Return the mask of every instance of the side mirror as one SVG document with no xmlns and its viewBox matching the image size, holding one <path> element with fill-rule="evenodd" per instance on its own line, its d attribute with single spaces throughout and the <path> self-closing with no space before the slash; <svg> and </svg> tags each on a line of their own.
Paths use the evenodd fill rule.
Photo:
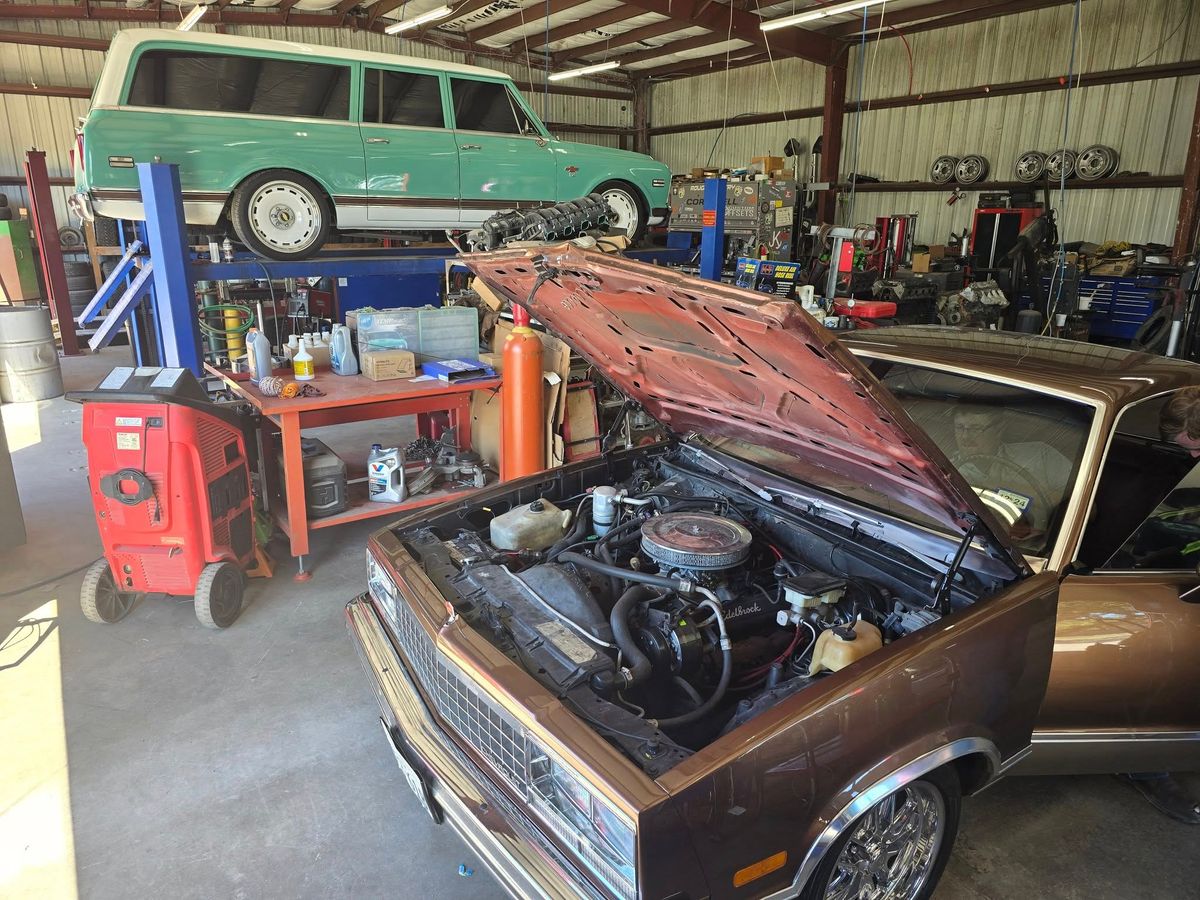
<svg viewBox="0 0 1200 900">
<path fill-rule="evenodd" d="M 1091 566 L 1077 559 L 1069 563 L 1064 569 L 1064 575 L 1088 575 L 1092 574 L 1093 570 Z"/>
</svg>

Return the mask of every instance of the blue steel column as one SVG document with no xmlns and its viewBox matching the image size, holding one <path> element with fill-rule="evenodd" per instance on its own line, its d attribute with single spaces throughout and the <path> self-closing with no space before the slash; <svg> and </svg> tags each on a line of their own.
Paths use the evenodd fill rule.
<svg viewBox="0 0 1200 900">
<path fill-rule="evenodd" d="M 164 366 L 189 368 L 196 375 L 203 375 L 199 325 L 194 298 L 178 169 L 174 164 L 140 162 L 137 166 L 146 219 L 146 236 L 153 265 L 154 309 L 161 341 Z"/>
<path fill-rule="evenodd" d="M 704 203 L 703 207 L 699 273 L 702 278 L 719 281 L 722 275 L 724 251 L 724 219 L 726 203 L 726 180 L 719 178 L 706 178 L 704 189 Z"/>
</svg>

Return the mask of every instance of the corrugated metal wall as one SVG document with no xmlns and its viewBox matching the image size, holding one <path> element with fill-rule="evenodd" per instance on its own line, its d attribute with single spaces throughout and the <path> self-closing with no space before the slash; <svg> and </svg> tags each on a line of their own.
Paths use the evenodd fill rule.
<svg viewBox="0 0 1200 900">
<path fill-rule="evenodd" d="M 72 145 L 76 118 L 86 113 L 88 100 L 0 94 L 0 176 L 22 176 L 25 151 L 32 147 L 46 150 L 50 176 L 70 177 L 68 153 Z M 104 55 L 99 52 L 0 43 L 0 82 L 92 88 L 100 70 Z M 229 26 L 228 33 L 412 56 L 451 62 L 465 62 L 464 55 L 438 47 L 374 33 L 337 29 L 288 28 L 256 26 Z M 537 93 L 530 100 L 543 120 L 575 124 L 632 127 L 632 101 Z M 111 22 L 18 20 L 4 25 L 9 30 L 24 30 L 91 38 L 109 38 L 121 27 Z M 536 70 L 480 57 L 477 64 L 505 71 L 516 78 L 538 83 L 541 74 Z M 54 187 L 56 217 L 61 224 L 69 223 L 66 202 L 71 188 Z M 616 135 L 566 135 L 566 139 L 617 147 Z M 28 203 L 23 186 L 0 186 L 14 206 Z M 593 84 L 584 78 L 571 85 Z"/>
<path fill-rule="evenodd" d="M 985 85 L 1067 74 L 1073 6 L 1068 5 L 907 36 L 912 52 L 912 93 L 979 87 L 981 99 L 847 115 L 841 172 L 857 171 L 889 181 L 927 181 L 930 163 L 940 154 L 983 153 L 991 163 L 993 179 L 1010 180 L 1017 155 L 1030 148 L 1048 152 L 1061 145 L 1066 91 L 983 99 Z M 1093 143 L 1105 143 L 1121 152 L 1121 169 L 1160 175 L 1181 175 L 1200 78 L 1191 77 L 1089 87 L 1085 80 L 1073 96 L 1067 145 L 1077 150 Z M 1200 59 L 1200 5 L 1193 0 L 1089 0 L 1082 4 L 1082 41 L 1077 50 L 1077 71 L 1094 71 Z M 767 102 L 775 89 L 769 65 L 731 71 L 727 104 L 723 74 L 715 74 L 656 86 L 651 97 L 653 125 L 687 121 L 686 110 L 762 111 L 820 105 L 823 83 L 821 68 L 789 60 L 775 65 L 781 80 L 792 86 L 784 103 Z M 1067 190 L 1059 221 L 1067 240 L 1121 239 L 1172 243 L 1180 189 Z M 858 193 L 851 212 L 848 197 L 843 197 L 841 220 L 868 221 L 886 212 L 917 212 L 920 241 L 941 243 L 950 232 L 968 227 L 977 195 L 971 192 L 951 207 L 944 192 L 880 193 Z M 821 131 L 819 118 L 800 122 L 728 128 L 711 159 L 715 165 L 745 165 L 754 154 L 778 153 L 789 135 L 811 141 Z M 867 44 L 863 97 L 874 98 L 909 95 L 909 57 L 904 42 L 895 38 Z M 651 150 L 678 172 L 705 163 L 719 132 L 657 136 Z M 858 98 L 860 50 L 851 50 L 847 98 Z M 855 128 L 860 132 L 855 162 Z"/>
</svg>

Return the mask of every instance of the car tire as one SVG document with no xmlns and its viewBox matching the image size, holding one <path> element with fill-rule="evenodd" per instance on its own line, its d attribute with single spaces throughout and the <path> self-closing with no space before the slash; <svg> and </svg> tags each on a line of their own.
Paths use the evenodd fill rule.
<svg viewBox="0 0 1200 900">
<path fill-rule="evenodd" d="M 11 207 L 5 206 L 0 206 L 0 221 L 13 220 L 13 211 Z"/>
<path fill-rule="evenodd" d="M 330 231 L 333 217 L 332 206 L 324 191 L 313 179 L 295 172 L 277 169 L 259 172 L 245 179 L 234 192 L 231 201 L 230 216 L 234 231 L 245 246 L 259 256 L 283 261 L 305 259 L 317 252 L 325 242 Z"/>
<path fill-rule="evenodd" d="M 94 290 L 95 284 L 92 274 L 89 271 L 87 274 L 79 275 L 67 275 L 67 286 L 69 291 Z"/>
<path fill-rule="evenodd" d="M 217 629 L 227 628 L 239 617 L 242 608 L 244 585 L 243 572 L 230 561 L 208 564 L 201 572 L 194 593 L 195 614 L 200 622 L 207 627 Z"/>
<path fill-rule="evenodd" d="M 134 592 L 122 592 L 117 589 L 117 585 L 107 559 L 103 558 L 93 563 L 86 572 L 81 587 L 80 595 L 81 609 L 85 617 L 90 621 L 100 624 L 112 624 L 124 618 L 132 608 L 141 594 Z"/>
<path fill-rule="evenodd" d="M 82 313 L 95 295 L 95 289 L 89 289 L 69 292 L 69 300 L 71 308 L 75 317 Z"/>
<path fill-rule="evenodd" d="M 885 869 L 888 862 L 887 841 L 876 833 L 882 826 L 880 818 L 891 807 L 894 823 L 907 808 L 910 816 L 917 816 L 917 839 L 928 839 L 932 833 L 925 830 L 930 818 L 936 816 L 940 827 L 936 835 L 937 845 L 907 884 L 885 884 L 883 892 L 871 896 L 901 896 L 915 900 L 928 900 L 932 895 L 950 856 L 958 829 L 961 809 L 961 788 L 955 771 L 949 767 L 942 767 L 926 774 L 902 787 L 877 803 L 852 823 L 830 847 L 799 896 L 801 900 L 822 900 L 830 896 L 851 898 L 868 895 L 863 892 L 889 873 Z M 856 892 L 853 888 L 853 864 L 858 861 L 869 868 L 857 872 L 861 888 Z M 860 840 L 868 841 L 876 847 L 884 844 L 885 852 L 872 857 L 873 850 L 866 849 Z"/>
<path fill-rule="evenodd" d="M 630 239 L 631 246 L 639 244 L 646 232 L 648 220 L 647 206 L 639 191 L 627 182 L 613 180 L 600 184 L 594 192 L 605 199 L 617 217 L 614 226 L 622 228 Z"/>
</svg>

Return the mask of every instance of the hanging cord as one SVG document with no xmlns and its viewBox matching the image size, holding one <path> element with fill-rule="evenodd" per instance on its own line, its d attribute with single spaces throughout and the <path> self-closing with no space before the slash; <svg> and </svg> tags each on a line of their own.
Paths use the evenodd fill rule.
<svg viewBox="0 0 1200 900">
<path fill-rule="evenodd" d="M 865 79 L 866 56 L 867 18 L 867 7 L 863 7 L 861 34 L 858 87 L 854 124 L 854 131 L 851 173 L 852 177 L 846 221 L 854 221 L 854 209 L 855 205 L 859 155 L 859 147 L 861 131 L 861 120 L 863 109 L 863 98 Z"/>
<path fill-rule="evenodd" d="M 786 109 L 786 105 L 770 43 L 770 31 L 764 31 L 762 35 L 769 60 L 768 64 L 776 89 L 778 103 L 783 116 L 785 136 L 790 132 L 790 127 Z M 756 9 L 761 11 L 761 2 L 756 2 Z"/>
<path fill-rule="evenodd" d="M 1134 67 L 1138 66 L 1142 63 L 1154 56 L 1170 41 L 1188 19 L 1190 15 L 1189 4 L 1185 4 L 1185 10 L 1179 21 L 1167 36 L 1151 52 L 1134 63 Z"/>
<path fill-rule="evenodd" d="M 718 145 L 725 133 L 730 117 L 728 116 L 730 89 L 730 58 L 731 50 L 728 45 L 731 41 L 733 18 L 733 3 L 729 2 L 729 20 L 726 39 L 725 64 L 723 119 L 721 128 L 710 152 L 706 166 L 710 165 Z"/>
<path fill-rule="evenodd" d="M 551 4 L 550 0 L 546 0 L 545 7 L 545 39 L 546 43 L 543 47 L 545 68 L 543 102 L 543 121 L 550 117 L 549 103 L 550 47 L 549 49 L 550 29 Z"/>
<path fill-rule="evenodd" d="M 1043 327 L 1042 334 L 1048 334 L 1060 303 L 1065 280 L 1066 255 L 1064 234 L 1065 230 L 1066 194 L 1066 167 L 1062 166 L 1060 174 L 1059 193 L 1059 252 L 1047 297 L 1046 321 Z M 1061 147 L 1066 148 L 1068 144 L 1071 104 L 1074 92 L 1079 82 L 1079 76 L 1076 72 L 1077 51 L 1081 30 L 1081 16 L 1082 0 L 1075 0 L 1071 45 L 1067 77 L 1067 92 L 1064 105 L 1063 126 Z"/>
</svg>

